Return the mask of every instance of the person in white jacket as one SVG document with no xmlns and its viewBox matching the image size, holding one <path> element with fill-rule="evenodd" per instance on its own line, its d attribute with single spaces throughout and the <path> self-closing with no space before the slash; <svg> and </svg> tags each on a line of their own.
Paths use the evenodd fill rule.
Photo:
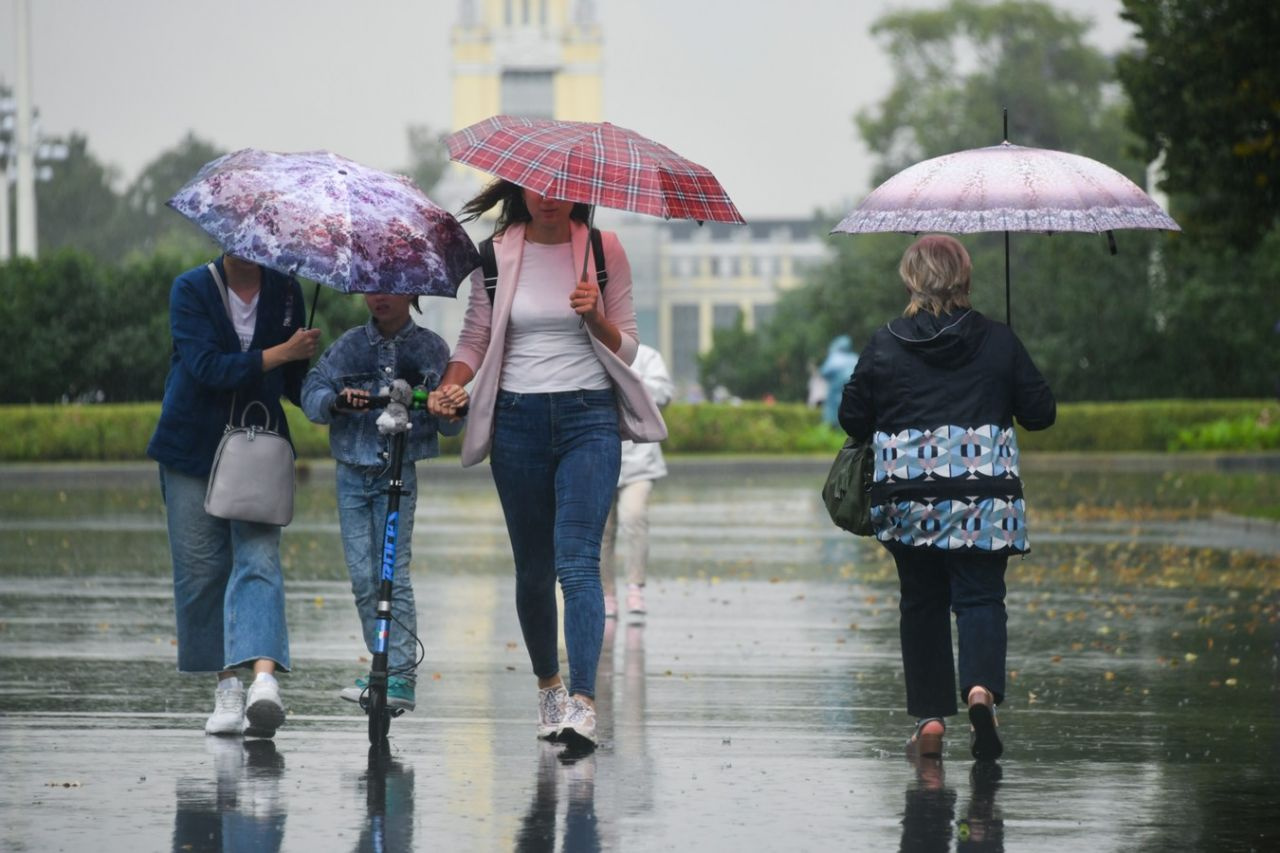
<svg viewBox="0 0 1280 853">
<path fill-rule="evenodd" d="M 626 605 L 630 620 L 639 621 L 646 613 L 644 591 L 649 550 L 648 502 L 654 481 L 668 474 L 659 442 L 638 443 L 622 440 L 620 473 L 614 504 L 606 523 L 601 552 L 601 573 L 604 590 L 606 618 L 616 618 L 617 610 L 615 556 L 618 550 L 618 538 L 622 540 L 621 549 L 627 587 Z M 673 398 L 674 386 L 661 355 L 656 349 L 640 343 L 631 367 L 640 377 L 656 404 L 662 408 Z"/>
</svg>

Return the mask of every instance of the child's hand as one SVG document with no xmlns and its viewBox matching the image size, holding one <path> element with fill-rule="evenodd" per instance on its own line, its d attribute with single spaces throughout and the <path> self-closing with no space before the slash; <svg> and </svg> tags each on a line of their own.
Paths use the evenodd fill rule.
<svg viewBox="0 0 1280 853">
<path fill-rule="evenodd" d="M 428 394 L 428 411 L 435 416 L 446 418 L 452 422 L 457 421 L 460 417 L 459 411 L 469 405 L 469 396 L 466 390 L 458 385 L 451 384 L 441 386 Z"/>
<path fill-rule="evenodd" d="M 333 404 L 334 412 L 353 412 L 367 410 L 369 403 L 369 392 L 364 390 L 345 387 L 338 394 Z"/>
</svg>

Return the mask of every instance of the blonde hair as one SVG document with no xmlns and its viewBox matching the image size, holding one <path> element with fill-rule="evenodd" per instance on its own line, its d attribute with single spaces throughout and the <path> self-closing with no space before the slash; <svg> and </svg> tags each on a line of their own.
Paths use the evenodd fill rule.
<svg viewBox="0 0 1280 853">
<path fill-rule="evenodd" d="M 927 235 L 919 239 L 906 250 L 899 265 L 899 273 L 911 297 L 903 316 L 910 317 L 923 310 L 935 316 L 961 308 L 971 308 L 969 297 L 972 267 L 970 258 L 964 246 L 954 238 L 943 235 Z"/>
</svg>

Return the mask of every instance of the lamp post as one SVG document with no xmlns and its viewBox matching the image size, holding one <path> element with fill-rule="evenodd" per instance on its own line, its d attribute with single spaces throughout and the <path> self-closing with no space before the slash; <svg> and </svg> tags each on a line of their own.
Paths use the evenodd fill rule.
<svg viewBox="0 0 1280 853">
<path fill-rule="evenodd" d="M 0 94 L 0 262 L 7 261 L 11 255 L 10 206 L 10 172 L 13 150 L 13 133 L 16 107 L 14 99 L 9 94 Z"/>
<path fill-rule="evenodd" d="M 37 254 L 34 151 L 32 132 L 32 111 L 30 83 L 29 30 L 30 9 L 28 0 L 15 0 L 15 37 L 17 42 L 16 59 L 16 131 L 15 135 L 17 172 L 16 225 L 16 255 L 34 258 Z"/>
</svg>

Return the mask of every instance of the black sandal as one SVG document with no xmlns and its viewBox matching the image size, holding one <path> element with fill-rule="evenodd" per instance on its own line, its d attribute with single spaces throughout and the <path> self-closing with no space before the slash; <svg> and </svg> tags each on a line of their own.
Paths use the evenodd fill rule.
<svg viewBox="0 0 1280 853">
<path fill-rule="evenodd" d="M 946 724 L 944 719 L 937 717 L 919 718 L 912 734 L 907 743 L 906 748 L 909 756 L 936 758 L 942 758 L 942 739 L 945 732 Z M 923 733 L 924 726 L 935 721 L 943 726 L 943 733 Z"/>
<path fill-rule="evenodd" d="M 990 702 L 980 702 L 968 705 L 968 713 L 971 726 L 970 735 L 971 752 L 974 759 L 981 761 L 994 761 L 1003 754 L 1003 744 L 999 733 L 993 694 L 985 688 L 974 688 L 983 690 Z"/>
</svg>

